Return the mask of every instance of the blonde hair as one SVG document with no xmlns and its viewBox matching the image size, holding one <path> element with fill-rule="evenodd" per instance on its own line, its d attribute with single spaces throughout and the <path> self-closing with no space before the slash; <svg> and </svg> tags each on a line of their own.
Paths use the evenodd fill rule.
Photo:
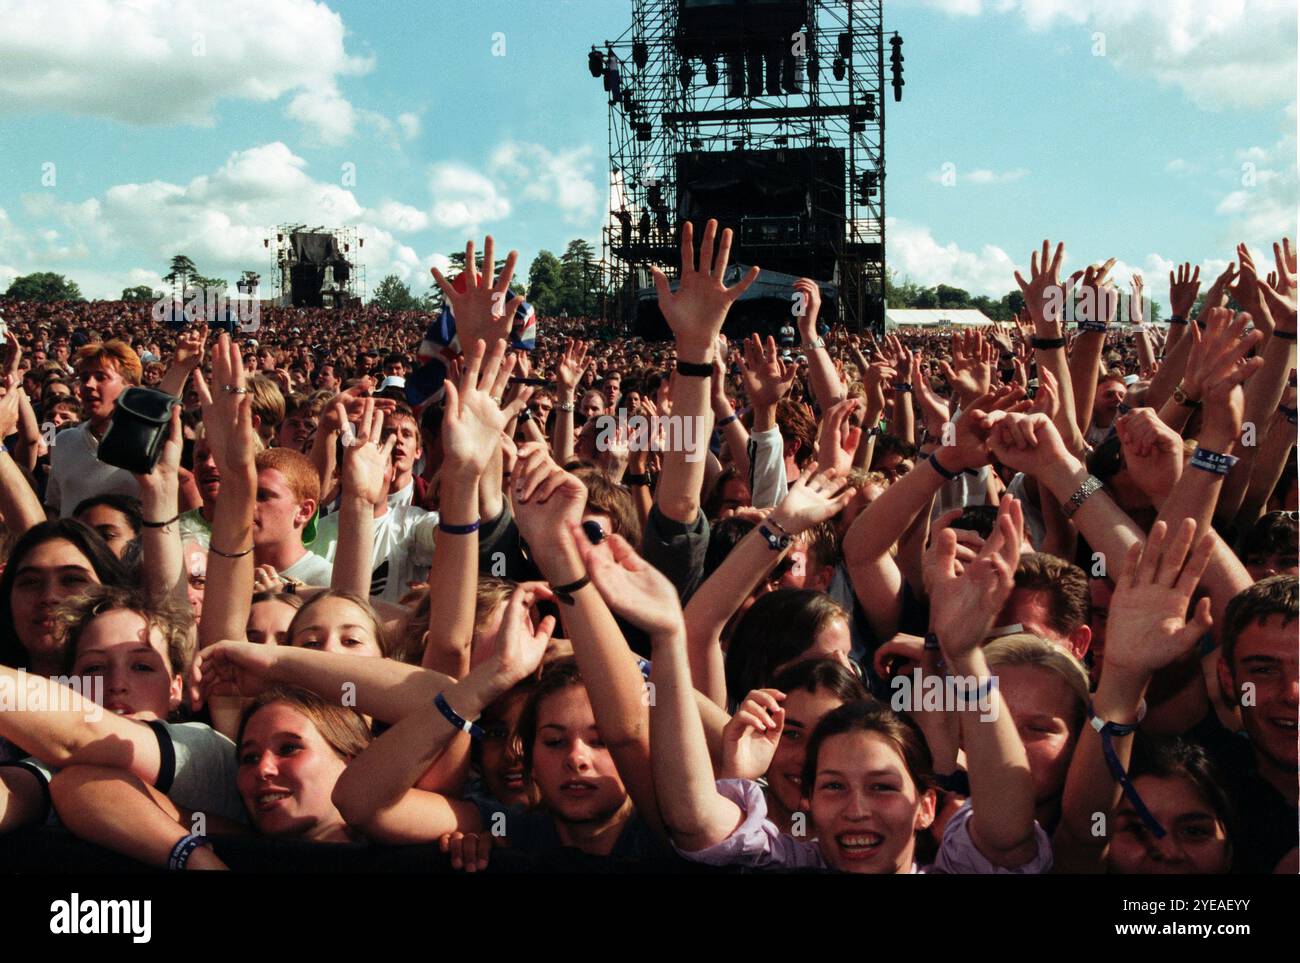
<svg viewBox="0 0 1300 963">
<path fill-rule="evenodd" d="M 1077 700 L 1077 722 L 1082 722 L 1089 700 L 1089 679 L 1087 671 L 1080 661 L 1069 652 L 1050 641 L 1029 633 L 1018 633 L 994 639 L 984 647 L 985 658 L 991 669 L 1001 665 L 1014 666 L 1030 666 L 1047 670 L 1056 674 L 1065 683 Z"/>
<path fill-rule="evenodd" d="M 106 341 L 88 343 L 77 349 L 73 367 L 79 373 L 83 372 L 86 368 L 98 362 L 114 367 L 121 376 L 133 385 L 140 385 L 142 377 L 142 365 L 139 357 L 129 345 L 117 338 Z"/>
<path fill-rule="evenodd" d="M 246 380 L 251 398 L 252 413 L 260 419 L 259 433 L 264 440 L 269 440 L 284 420 L 286 413 L 286 404 L 284 396 L 276 382 L 267 376 L 256 374 Z"/>
</svg>

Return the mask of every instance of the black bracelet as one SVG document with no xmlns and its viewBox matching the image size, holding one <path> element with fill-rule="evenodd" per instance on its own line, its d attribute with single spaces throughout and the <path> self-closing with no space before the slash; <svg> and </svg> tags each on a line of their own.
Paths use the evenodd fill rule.
<svg viewBox="0 0 1300 963">
<path fill-rule="evenodd" d="M 676 369 L 679 374 L 692 377 L 711 377 L 714 369 L 712 363 L 694 363 L 681 360 L 676 361 Z"/>
<path fill-rule="evenodd" d="M 250 545 L 249 549 L 236 553 L 226 553 L 218 549 L 209 542 L 209 550 L 225 558 L 232 559 L 237 559 L 246 556 L 254 551 L 254 546 Z"/>
<path fill-rule="evenodd" d="M 1293 331 L 1283 331 L 1275 329 L 1273 333 L 1275 336 L 1286 340 L 1297 341 L 1297 333 Z"/>
<path fill-rule="evenodd" d="M 643 486 L 651 486 L 651 475 L 648 473 L 640 474 L 625 474 L 623 480 L 623 484 L 628 487 Z"/>
<path fill-rule="evenodd" d="M 927 460 L 938 474 L 949 481 L 960 477 L 961 471 L 950 471 L 942 466 L 937 457 L 937 451 L 931 453 Z"/>
<path fill-rule="evenodd" d="M 1032 347 L 1036 349 L 1050 350 L 1064 348 L 1067 340 L 1063 337 L 1057 338 L 1042 338 L 1035 336 L 1031 338 Z"/>
<path fill-rule="evenodd" d="M 966 770 L 959 769 L 948 775 L 935 774 L 934 779 L 939 788 L 947 792 L 967 796 L 971 795 L 969 780 Z"/>
<path fill-rule="evenodd" d="M 1174 315 L 1169 318 L 1169 325 L 1186 325 L 1188 322 L 1185 317 L 1178 315 Z"/>
<path fill-rule="evenodd" d="M 165 521 L 157 522 L 145 520 L 141 519 L 141 526 L 149 528 L 163 528 L 179 520 L 181 514 L 179 513 L 171 519 Z"/>
<path fill-rule="evenodd" d="M 894 391 L 898 393 L 906 393 L 914 391 L 911 383 L 903 382 L 899 382 L 892 385 Z"/>
<path fill-rule="evenodd" d="M 564 604 L 572 606 L 574 602 L 573 594 L 590 584 L 590 579 L 588 575 L 585 575 L 576 581 L 559 586 L 553 586 L 552 591 L 558 601 Z"/>
</svg>

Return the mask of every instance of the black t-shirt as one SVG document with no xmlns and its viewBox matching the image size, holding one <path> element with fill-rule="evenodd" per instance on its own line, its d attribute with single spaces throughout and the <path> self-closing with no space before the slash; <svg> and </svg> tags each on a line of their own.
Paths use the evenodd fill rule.
<svg viewBox="0 0 1300 963">
<path fill-rule="evenodd" d="M 1250 742 L 1244 735 L 1230 732 L 1221 725 L 1215 713 L 1211 712 L 1187 734 L 1204 747 L 1220 771 L 1225 788 L 1237 806 L 1237 824 L 1234 845 L 1234 872 L 1255 874 L 1270 874 L 1281 859 L 1298 844 L 1297 813 L 1297 797 L 1288 799 L 1259 774 Z"/>
</svg>

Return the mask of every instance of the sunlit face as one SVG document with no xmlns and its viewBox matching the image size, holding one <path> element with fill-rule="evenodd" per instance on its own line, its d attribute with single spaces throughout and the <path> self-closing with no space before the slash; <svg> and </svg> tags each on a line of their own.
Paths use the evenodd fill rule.
<svg viewBox="0 0 1300 963">
<path fill-rule="evenodd" d="M 913 863 L 916 833 L 933 823 L 936 796 L 933 791 L 920 792 L 908 771 L 903 757 L 889 740 L 875 732 L 856 731 L 831 736 L 820 744 L 811 801 L 812 819 L 822 854 L 831 867 L 844 872 L 890 874 L 909 872 Z"/>
<path fill-rule="evenodd" d="M 104 423 L 111 417 L 118 397 L 130 384 L 120 375 L 115 365 L 101 360 L 84 364 L 78 375 L 82 407 L 88 418 L 98 423 Z"/>
<path fill-rule="evenodd" d="M 297 537 L 314 512 L 315 504 L 309 500 L 301 503 L 297 501 L 292 490 L 281 472 L 272 468 L 263 468 L 257 472 L 257 501 L 254 512 L 253 540 L 255 546 L 275 545 Z"/>
<path fill-rule="evenodd" d="M 1167 834 L 1159 840 L 1145 826 L 1126 796 L 1122 798 L 1115 817 L 1115 828 L 1107 860 L 1109 872 L 1131 874 L 1224 874 L 1231 869 L 1231 849 L 1224 824 L 1189 779 L 1183 776 L 1165 776 L 1143 775 L 1132 780 L 1137 793 Z"/>
<path fill-rule="evenodd" d="M 912 462 L 904 458 L 899 454 L 895 452 L 884 455 L 873 462 L 871 470 L 881 472 L 892 482 L 906 474 L 913 467 Z"/>
<path fill-rule="evenodd" d="M 784 727 L 767 773 L 768 786 L 782 806 L 791 814 L 802 809 L 802 772 L 806 754 L 807 741 L 822 718 L 844 702 L 836 695 L 825 689 L 820 688 L 812 693 L 803 688 L 787 693 L 782 706 L 785 710 Z"/>
<path fill-rule="evenodd" d="M 318 419 L 306 410 L 298 410 L 286 418 L 279 428 L 277 435 L 277 445 L 308 453 L 318 424 Z"/>
<path fill-rule="evenodd" d="M 538 802 L 536 785 L 525 774 L 522 750 L 516 732 L 517 723 L 527 698 L 527 692 L 515 691 L 501 698 L 484 713 L 479 722 L 485 733 L 480 743 L 481 755 L 480 767 L 489 795 L 506 805 L 530 807 Z"/>
<path fill-rule="evenodd" d="M 339 382 L 335 374 L 335 369 L 333 364 L 325 364 L 320 369 L 317 383 L 320 388 L 333 391 L 337 390 L 339 386 Z"/>
<path fill-rule="evenodd" d="M 1035 789 L 1036 803 L 1043 804 L 1057 799 L 1063 791 L 1065 780 L 1078 731 L 1080 715 L 1079 700 L 1060 675 L 1044 667 L 1028 665 L 999 665 L 996 669 L 1000 693 L 1015 723 L 1025 748 Z"/>
<path fill-rule="evenodd" d="M 288 645 L 288 629 L 297 610 L 291 606 L 276 600 L 272 599 L 255 603 L 251 606 L 246 628 L 246 636 L 249 642 L 260 644 Z"/>
<path fill-rule="evenodd" d="M 52 539 L 37 546 L 28 553 L 18 568 L 10 599 L 15 633 L 34 664 L 56 659 L 60 648 L 54 634 L 53 612 L 60 603 L 100 583 L 89 559 L 68 540 Z"/>
<path fill-rule="evenodd" d="M 583 394 L 577 410 L 588 420 L 598 417 L 604 413 L 606 406 L 606 401 L 603 395 L 598 391 L 589 391 Z"/>
<path fill-rule="evenodd" d="M 602 824 L 612 819 L 628 802 L 627 793 L 610 753 L 600 736 L 585 687 L 575 684 L 542 699 L 538 709 L 536 735 L 532 749 L 532 775 L 538 787 L 542 803 L 560 822 Z"/>
<path fill-rule="evenodd" d="M 851 638 L 847 621 L 842 617 L 837 617 L 831 619 L 816 633 L 809 648 L 795 658 L 781 664 L 774 668 L 772 676 L 778 675 L 787 668 L 802 662 L 820 659 L 830 659 L 838 662 L 846 668 L 853 669 L 849 656 L 851 651 Z"/>
<path fill-rule="evenodd" d="M 347 599 L 331 596 L 314 603 L 298 625 L 290 642 L 292 646 L 352 655 L 374 657 L 383 657 L 371 615 Z"/>
<path fill-rule="evenodd" d="M 1219 676 L 1222 687 L 1240 700 L 1242 720 L 1252 746 L 1265 762 L 1293 778 L 1297 768 L 1297 720 L 1300 659 L 1297 652 L 1295 620 L 1285 621 L 1281 615 L 1272 615 L 1263 621 L 1250 624 L 1239 634 L 1234 649 L 1232 666 L 1228 667 L 1220 660 Z M 1245 699 L 1248 688 L 1253 691 L 1251 699 Z"/>
<path fill-rule="evenodd" d="M 404 475 L 412 472 L 422 453 L 420 431 L 416 421 L 408 417 L 398 417 L 385 421 L 383 433 L 384 440 L 390 435 L 396 435 L 397 440 L 392 455 L 396 475 Z"/>
<path fill-rule="evenodd" d="M 201 498 L 206 506 L 214 506 L 220 489 L 221 475 L 206 437 L 196 440 L 193 449 L 193 464 L 195 479 Z"/>
<path fill-rule="evenodd" d="M 296 709 L 283 703 L 273 703 L 258 710 L 246 724 L 238 751 L 237 785 L 245 806 L 257 830 L 264 835 L 301 836 L 314 839 L 342 832 L 346 824 L 331 801 L 333 790 L 347 763 L 324 739 L 311 721 Z"/>
<path fill-rule="evenodd" d="M 183 678 L 171 665 L 164 640 L 158 629 L 150 630 L 144 617 L 135 612 L 119 609 L 106 612 L 93 618 L 80 633 L 72 675 L 104 678 L 104 709 L 123 715 L 141 714 L 147 718 L 165 719 L 180 703 L 183 692 Z"/>
<path fill-rule="evenodd" d="M 552 412 L 554 405 L 553 400 L 549 397 L 542 397 L 532 402 L 532 407 L 540 423 L 544 425 Z"/>
<path fill-rule="evenodd" d="M 96 531 L 103 539 L 115 556 L 120 559 L 135 535 L 128 519 L 121 511 L 104 504 L 98 504 L 78 515 L 77 519 Z"/>
<path fill-rule="evenodd" d="M 1113 418 L 1126 394 L 1127 388 L 1122 381 L 1108 380 L 1099 385 L 1096 392 L 1095 408 L 1098 415 Z"/>
<path fill-rule="evenodd" d="M 1092 635 L 1085 625 L 1072 634 L 1063 634 L 1051 626 L 1050 601 L 1046 592 L 1023 588 L 1014 588 L 996 621 L 997 627 L 1020 624 L 1024 632 L 1036 635 L 1065 649 L 1081 659 L 1088 649 Z"/>
</svg>

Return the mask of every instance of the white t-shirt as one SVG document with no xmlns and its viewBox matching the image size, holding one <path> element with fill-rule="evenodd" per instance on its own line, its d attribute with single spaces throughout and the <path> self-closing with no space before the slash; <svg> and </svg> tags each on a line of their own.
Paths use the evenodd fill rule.
<svg viewBox="0 0 1300 963">
<path fill-rule="evenodd" d="M 406 505 L 388 509 L 381 517 L 374 520 L 374 534 L 370 596 L 396 603 L 409 592 L 409 582 L 426 582 L 432 561 L 439 515 L 414 506 Z M 310 550 L 333 564 L 339 537 L 339 513 L 334 513 L 319 520 L 317 536 Z"/>
<path fill-rule="evenodd" d="M 387 496 L 387 502 L 390 509 L 402 506 L 409 506 L 413 503 L 414 485 L 413 481 L 402 488 L 395 492 Z"/>
<path fill-rule="evenodd" d="M 58 432 L 50 449 L 51 468 L 45 495 L 45 504 L 56 509 L 61 517 L 70 517 L 80 502 L 93 496 L 108 494 L 121 494 L 139 497 L 139 486 L 134 476 L 126 470 L 105 464 L 97 459 L 98 440 L 92 433 L 88 422 Z"/>
<path fill-rule="evenodd" d="M 297 580 L 311 586 L 330 587 L 332 574 L 332 564 L 320 555 L 307 550 L 299 560 L 283 570 L 279 571 L 279 575 Z"/>
</svg>

